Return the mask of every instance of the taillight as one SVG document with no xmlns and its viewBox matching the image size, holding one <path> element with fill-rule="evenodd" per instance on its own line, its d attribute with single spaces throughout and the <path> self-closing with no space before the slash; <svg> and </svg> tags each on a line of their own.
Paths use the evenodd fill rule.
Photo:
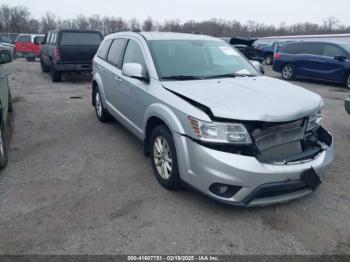
<svg viewBox="0 0 350 262">
<path fill-rule="evenodd" d="M 55 51 L 54 55 L 55 53 L 55 59 L 56 61 L 60 61 L 61 59 L 60 49 L 56 48 Z"/>
<path fill-rule="evenodd" d="M 280 59 L 281 58 L 281 54 L 280 53 L 276 53 L 274 56 L 274 59 Z"/>
</svg>

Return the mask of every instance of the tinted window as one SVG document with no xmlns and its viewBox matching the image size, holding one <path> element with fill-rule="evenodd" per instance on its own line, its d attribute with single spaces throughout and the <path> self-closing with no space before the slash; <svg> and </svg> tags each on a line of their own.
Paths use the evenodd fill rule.
<svg viewBox="0 0 350 262">
<path fill-rule="evenodd" d="M 108 41 L 104 41 L 101 45 L 97 53 L 97 56 L 105 60 L 106 58 L 107 60 L 107 57 L 110 45 L 111 45 L 112 40 L 106 40 Z"/>
<path fill-rule="evenodd" d="M 300 50 L 300 44 L 285 44 L 287 45 L 283 45 L 280 50 L 281 53 L 294 54 L 298 54 Z"/>
<path fill-rule="evenodd" d="M 0 36 L 0 42 L 5 43 L 11 43 L 12 41 L 9 37 L 5 36 Z"/>
<path fill-rule="evenodd" d="M 23 36 L 19 36 L 16 42 L 31 42 L 31 36 L 29 35 L 21 35 Z"/>
<path fill-rule="evenodd" d="M 96 33 L 86 33 L 68 32 L 63 32 L 61 38 L 61 45 L 89 45 L 98 46 L 100 43 L 102 39 L 100 34 Z"/>
<path fill-rule="evenodd" d="M 326 56 L 330 57 L 341 56 L 346 57 L 346 55 L 344 51 L 338 47 L 334 45 L 328 44 L 326 44 L 324 50 L 323 55 Z"/>
<path fill-rule="evenodd" d="M 302 47 L 302 52 L 300 53 L 305 54 L 317 55 L 321 55 L 323 54 L 323 50 L 324 44 L 318 43 L 304 43 Z"/>
<path fill-rule="evenodd" d="M 133 40 L 129 40 L 126 51 L 125 50 L 124 60 L 123 64 L 130 63 L 137 63 L 141 64 L 144 68 L 147 68 L 146 63 L 144 58 L 143 53 L 140 47 L 137 43 L 137 42 Z"/>
<path fill-rule="evenodd" d="M 107 60 L 118 68 L 121 69 L 122 67 L 122 61 L 125 48 L 127 41 L 126 39 L 115 39 L 112 44 L 109 51 Z"/>
</svg>

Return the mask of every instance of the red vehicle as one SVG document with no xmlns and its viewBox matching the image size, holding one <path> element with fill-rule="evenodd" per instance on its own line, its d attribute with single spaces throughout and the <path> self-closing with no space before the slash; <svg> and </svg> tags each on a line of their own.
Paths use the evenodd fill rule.
<svg viewBox="0 0 350 262">
<path fill-rule="evenodd" d="M 16 56 L 19 57 L 23 57 L 27 59 L 27 61 L 35 61 L 35 59 L 40 57 L 41 49 L 42 46 L 40 45 L 35 44 L 34 40 L 37 36 L 37 39 L 40 38 L 44 39 L 45 35 L 25 34 L 20 34 L 17 38 L 15 43 L 16 47 Z"/>
</svg>

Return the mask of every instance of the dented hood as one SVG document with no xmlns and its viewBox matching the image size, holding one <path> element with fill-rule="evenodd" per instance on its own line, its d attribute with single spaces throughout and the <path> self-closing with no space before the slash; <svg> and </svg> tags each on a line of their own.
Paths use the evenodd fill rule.
<svg viewBox="0 0 350 262">
<path fill-rule="evenodd" d="M 291 121 L 305 117 L 318 110 L 323 106 L 322 98 L 318 95 L 307 90 L 284 81 L 268 77 L 262 76 L 260 77 L 240 77 L 210 80 L 182 81 L 171 81 L 163 82 L 163 86 L 169 90 L 203 105 L 209 108 L 215 117 L 239 120 L 245 120 L 275 122 L 280 122 Z"/>
</svg>

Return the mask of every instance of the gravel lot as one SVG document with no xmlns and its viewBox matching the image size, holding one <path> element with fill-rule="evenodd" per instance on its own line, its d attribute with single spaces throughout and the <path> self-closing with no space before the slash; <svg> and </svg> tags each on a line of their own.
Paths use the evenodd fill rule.
<svg viewBox="0 0 350 262">
<path fill-rule="evenodd" d="M 310 197 L 284 205 L 265 208 L 239 209 L 220 204 L 190 190 L 168 192 L 159 186 L 153 174 L 149 159 L 144 157 L 142 144 L 119 124 L 115 122 L 104 124 L 98 122 L 90 102 L 90 83 L 88 77 L 68 76 L 63 83 L 52 84 L 47 74 L 41 73 L 39 62 L 31 63 L 20 60 L 8 66 L 14 103 L 14 112 L 12 118 L 12 137 L 9 166 L 0 176 L 0 254 L 199 254 L 350 254 L 350 158 L 350 116 L 344 111 L 343 100 L 350 93 L 339 86 L 308 82 L 294 82 L 323 96 L 326 104 L 324 112 L 326 116 L 325 126 L 334 134 L 337 148 L 337 158 L 331 170 L 325 178 L 320 189 Z M 266 74 L 278 77 L 268 66 Z"/>
</svg>

